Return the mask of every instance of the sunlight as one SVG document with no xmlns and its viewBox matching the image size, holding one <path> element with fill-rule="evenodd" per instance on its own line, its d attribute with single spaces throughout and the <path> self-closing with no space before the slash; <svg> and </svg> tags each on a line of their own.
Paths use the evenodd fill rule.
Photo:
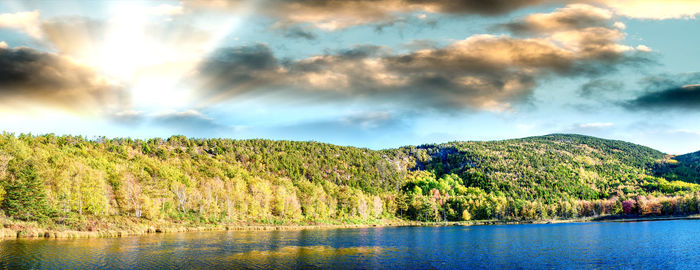
<svg viewBox="0 0 700 270">
<path fill-rule="evenodd" d="M 147 15 L 141 3 L 135 2 L 119 2 L 112 8 L 108 31 L 102 47 L 99 54 L 96 65 L 111 76 L 115 76 L 121 79 L 127 79 L 134 75 L 134 72 L 140 67 L 159 60 L 159 56 L 153 45 L 145 42 L 144 31 L 144 27 L 147 20 Z"/>
<path fill-rule="evenodd" d="M 133 105 L 137 107 L 150 107 L 154 109 L 187 107 L 191 101 L 194 93 L 189 93 L 189 89 L 178 89 L 184 87 L 179 83 L 194 70 L 203 57 L 219 46 L 220 42 L 239 26 L 241 21 L 252 5 L 246 5 L 233 16 L 214 15 L 202 21 L 209 26 L 205 29 L 197 29 L 196 24 L 183 27 L 168 13 L 159 12 L 160 6 L 152 7 L 142 2 L 115 2 L 111 8 L 105 39 L 98 45 L 97 56 L 92 59 L 83 59 L 109 76 L 121 82 L 130 89 Z"/>
</svg>

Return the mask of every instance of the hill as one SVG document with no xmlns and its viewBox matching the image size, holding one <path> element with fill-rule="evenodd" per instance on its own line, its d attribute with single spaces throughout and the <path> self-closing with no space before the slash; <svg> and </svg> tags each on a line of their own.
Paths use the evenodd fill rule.
<svg viewBox="0 0 700 270">
<path fill-rule="evenodd" d="M 656 161 L 663 158 L 664 154 L 650 148 L 621 141 L 608 140 L 578 135 L 557 134 L 544 136 L 500 141 L 476 142 L 459 142 L 437 145 L 428 145 L 404 149 L 418 157 L 425 156 L 430 157 L 417 163 L 420 169 L 434 172 L 437 176 L 453 173 L 463 179 L 465 186 L 480 188 L 487 192 L 498 192 L 510 197 L 526 200 L 542 200 L 546 203 L 552 203 L 563 199 L 572 198 L 592 200 L 605 199 L 613 195 L 641 192 L 641 183 Z"/>
<path fill-rule="evenodd" d="M 655 167 L 655 175 L 671 180 L 676 180 L 694 183 L 700 183 L 700 151 L 678 156 L 669 156 L 665 159 L 657 163 Z"/>
<path fill-rule="evenodd" d="M 618 214 L 678 214 L 697 210 L 689 207 L 699 185 L 678 181 L 680 174 L 670 182 L 655 173 L 666 158 L 663 153 L 640 145 L 585 136 L 560 134 L 509 140 L 480 142 L 454 142 L 445 144 L 413 146 L 378 151 L 313 142 L 213 139 L 190 139 L 177 135 L 164 140 L 105 139 L 90 140 L 80 137 L 47 135 L 37 136 L 4 134 L 0 138 L 0 199 L 3 215 L 12 220 L 33 220 L 50 227 L 102 230 L 124 223 L 247 224 L 371 223 L 395 218 L 427 221 L 483 219 L 526 220 Z"/>
</svg>

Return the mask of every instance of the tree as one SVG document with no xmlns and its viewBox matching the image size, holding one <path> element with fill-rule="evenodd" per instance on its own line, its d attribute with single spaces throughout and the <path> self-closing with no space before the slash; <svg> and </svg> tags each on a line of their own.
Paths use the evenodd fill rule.
<svg viewBox="0 0 700 270">
<path fill-rule="evenodd" d="M 8 215 L 21 220 L 42 220 L 47 218 L 50 213 L 42 180 L 39 178 L 33 162 L 13 160 L 9 166 L 10 178 L 5 189 L 6 193 L 2 204 L 2 208 Z"/>
<path fill-rule="evenodd" d="M 124 176 L 125 178 L 124 183 L 126 194 L 128 200 L 132 206 L 134 213 L 134 217 L 140 218 L 142 214 L 142 197 L 141 199 L 142 191 L 141 186 L 137 178 L 130 173 L 126 173 Z"/>
<path fill-rule="evenodd" d="M 187 187 L 183 184 L 178 182 L 174 182 L 171 187 L 171 189 L 175 195 L 177 200 L 179 210 L 183 212 L 184 213 L 186 213 L 187 197 L 188 199 L 187 192 Z"/>
<path fill-rule="evenodd" d="M 461 219 L 465 221 L 471 220 L 471 215 L 469 211 L 465 209 L 465 210 L 462 211 Z"/>
</svg>

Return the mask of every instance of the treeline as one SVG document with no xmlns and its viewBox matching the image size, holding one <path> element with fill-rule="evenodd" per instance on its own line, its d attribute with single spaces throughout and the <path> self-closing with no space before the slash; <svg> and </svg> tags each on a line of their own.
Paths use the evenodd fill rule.
<svg viewBox="0 0 700 270">
<path fill-rule="evenodd" d="M 640 216 L 655 215 L 688 215 L 700 213 L 700 185 L 682 182 L 669 182 L 662 178 L 647 176 L 642 187 L 647 191 L 641 194 L 625 194 L 620 197 L 616 195 L 606 199 L 588 200 L 572 197 L 552 203 L 546 203 L 542 200 L 524 200 L 506 196 L 499 192 L 488 193 L 478 187 L 464 187 L 456 174 L 445 175 L 436 180 L 434 174 L 422 171 L 412 174 L 404 186 L 395 206 L 398 214 L 408 219 L 424 221 L 445 221 L 484 220 L 498 220 L 521 221 L 551 219 L 565 219 L 595 217 L 614 215 Z"/>
<path fill-rule="evenodd" d="M 388 191 L 400 184 L 405 173 L 389 154 L 364 149 L 316 143 L 277 142 L 266 140 L 247 140 L 191 139 L 175 136 L 165 140 L 155 139 L 146 141 L 126 139 L 107 139 L 87 140 L 81 137 L 47 135 L 43 136 L 5 134 L 0 137 L 0 201 L 5 214 L 19 219 L 67 222 L 86 216 L 126 216 L 138 218 L 210 223 L 239 221 L 269 223 L 294 222 L 357 222 L 393 216 L 384 210 L 386 202 L 393 198 Z"/>
<path fill-rule="evenodd" d="M 106 217 L 193 223 L 333 223 L 368 222 L 394 218 L 429 221 L 488 219 L 513 220 L 529 220 L 551 218 L 568 218 L 625 213 L 624 202 L 635 201 L 630 214 L 667 214 L 671 208 L 678 210 L 674 214 L 694 212 L 692 205 L 700 188 L 695 184 L 653 176 L 652 170 L 664 157 L 663 153 L 633 144 L 574 135 L 556 135 L 492 142 L 463 142 L 375 151 L 361 148 L 336 146 L 322 143 L 261 140 L 193 139 L 177 136 L 166 139 L 134 140 L 45 135 L 38 136 L 3 133 L 0 137 L 0 209 L 3 215 L 16 219 L 75 226 L 86 219 Z"/>
</svg>

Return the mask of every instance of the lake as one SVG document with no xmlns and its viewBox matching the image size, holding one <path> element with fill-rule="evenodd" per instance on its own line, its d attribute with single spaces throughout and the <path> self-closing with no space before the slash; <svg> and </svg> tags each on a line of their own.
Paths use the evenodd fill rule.
<svg viewBox="0 0 700 270">
<path fill-rule="evenodd" d="M 700 268 L 700 220 L 674 220 L 668 221 L 619 223 L 613 222 L 589 223 L 432 227 L 405 227 L 287 231 L 213 232 L 159 234 L 118 238 L 60 240 L 52 239 L 16 239 L 0 241 L 0 268 L 77 269 L 133 268 L 146 269 L 176 268 L 197 269 L 230 268 L 294 268 L 315 269 L 320 268 L 351 269 L 384 268 L 452 269 L 457 268 L 478 269 L 522 268 L 531 269 L 554 268 L 606 268 L 651 269 Z"/>
</svg>

